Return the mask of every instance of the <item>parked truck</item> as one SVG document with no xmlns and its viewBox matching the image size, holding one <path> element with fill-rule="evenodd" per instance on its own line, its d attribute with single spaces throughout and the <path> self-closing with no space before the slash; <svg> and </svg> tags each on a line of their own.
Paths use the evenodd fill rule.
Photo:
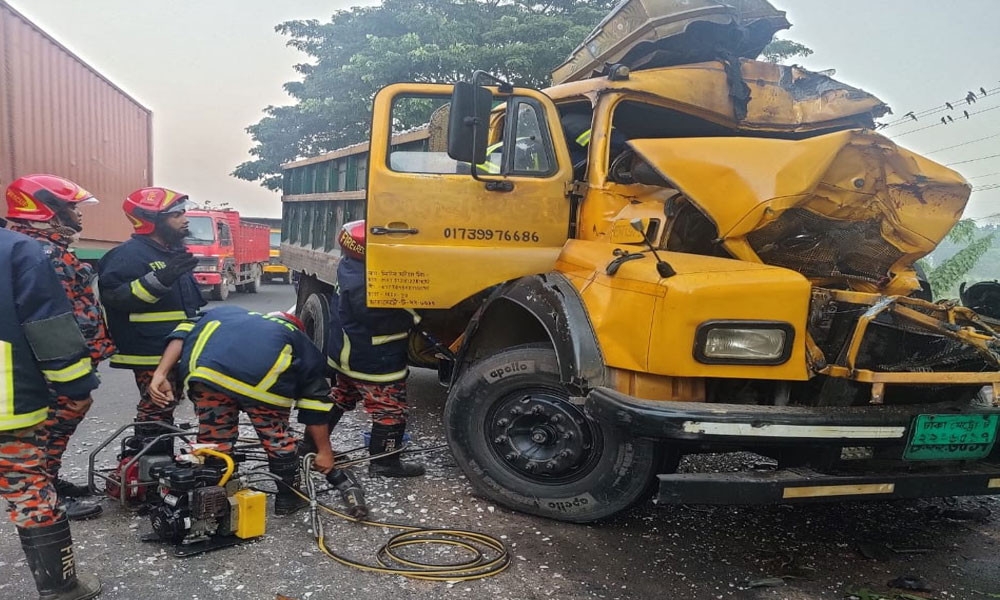
<svg viewBox="0 0 1000 600">
<path fill-rule="evenodd" d="M 443 417 L 449 447 L 477 493 L 512 509 L 578 523 L 610 516 L 653 494 L 660 503 L 763 503 L 1000 494 L 1000 450 L 995 445 L 1000 414 L 1000 323 L 952 301 L 932 302 L 913 264 L 935 248 L 961 216 L 972 188 L 958 173 L 902 147 L 874 130 L 875 119 L 889 111 L 878 98 L 819 73 L 753 60 L 775 32 L 789 26 L 783 14 L 763 0 L 631 0 L 620 5 L 555 73 L 555 86 L 542 91 L 518 88 L 478 72 L 471 82 L 392 84 L 374 99 L 370 143 L 284 165 L 282 259 L 301 274 L 297 310 L 320 345 L 338 257 L 336 234 L 345 221 L 366 218 L 367 305 L 420 310 L 423 328 L 449 350 L 433 349 L 415 333 L 410 340 L 414 364 L 435 364 L 449 391 Z M 678 472 L 683 455 L 734 451 L 769 457 L 773 469 L 737 468 L 730 472 Z M 568 138 L 562 124 L 583 115 L 591 129 Z M 429 124 L 416 130 L 396 130 L 420 109 Z M 584 160 L 572 161 L 572 144 L 586 141 Z"/>
<path fill-rule="evenodd" d="M 190 233 L 185 241 L 187 248 L 199 259 L 194 275 L 203 294 L 214 300 L 225 301 L 230 292 L 230 286 L 235 286 L 238 292 L 258 293 L 264 266 L 269 261 L 269 226 L 241 220 L 239 213 L 233 210 L 193 210 L 187 212 Z"/>
</svg>

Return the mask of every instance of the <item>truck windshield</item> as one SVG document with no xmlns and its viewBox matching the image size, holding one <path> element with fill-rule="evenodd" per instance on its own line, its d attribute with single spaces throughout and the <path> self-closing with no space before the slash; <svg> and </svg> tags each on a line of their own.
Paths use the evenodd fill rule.
<svg viewBox="0 0 1000 600">
<path fill-rule="evenodd" d="M 281 231 L 271 231 L 270 234 L 270 247 L 273 249 L 277 249 L 280 247 L 281 237 Z"/>
<path fill-rule="evenodd" d="M 213 223 L 211 217 L 188 217 L 189 234 L 184 241 L 189 244 L 201 244 L 212 243 L 215 239 Z"/>
</svg>

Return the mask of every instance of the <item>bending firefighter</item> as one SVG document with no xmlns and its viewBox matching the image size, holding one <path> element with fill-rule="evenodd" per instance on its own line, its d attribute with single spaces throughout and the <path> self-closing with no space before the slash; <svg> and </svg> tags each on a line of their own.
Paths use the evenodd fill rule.
<svg viewBox="0 0 1000 600">
<path fill-rule="evenodd" d="M 129 195 L 123 203 L 123 209 L 136 231 L 132 237 L 106 254 L 98 264 L 100 295 L 106 309 L 110 331 L 119 351 L 110 361 L 113 368 L 132 369 L 139 393 L 136 422 L 158 422 L 172 424 L 174 409 L 179 398 L 176 389 L 177 378 L 172 372 L 167 379 L 175 388 L 172 403 L 161 407 L 152 402 L 149 386 L 169 335 L 179 323 L 196 316 L 198 310 L 205 304 L 192 273 L 198 260 L 185 249 L 183 241 L 188 233 L 186 210 L 194 207 L 186 195 L 163 188 L 142 188 Z M 136 437 L 149 438 L 165 432 L 155 425 L 136 425 Z M 166 440 L 162 453 L 172 454 L 172 440 Z"/>
<path fill-rule="evenodd" d="M 73 182 L 51 175 L 41 174 L 17 178 L 6 190 L 7 214 L 10 223 L 8 228 L 33 238 L 40 242 L 72 306 L 74 318 L 86 343 L 93 368 L 114 353 L 114 346 L 107 332 L 102 313 L 92 286 L 94 272 L 91 266 L 78 260 L 68 247 L 82 228 L 82 216 L 79 211 L 80 206 L 97 203 L 97 199 Z M 91 400 L 74 400 L 63 394 L 54 393 L 46 422 L 39 431 L 45 452 L 45 469 L 51 478 L 68 519 L 75 520 L 96 517 L 102 513 L 100 505 L 81 502 L 76 499 L 90 494 L 88 487 L 67 482 L 59 477 L 63 456 L 69 440 L 91 407 Z"/>
<path fill-rule="evenodd" d="M 91 391 L 99 385 L 87 349 L 68 300 L 40 244 L 23 235 L 0 228 L 0 406 L 5 407 L 0 413 L 0 494 L 7 500 L 9 516 L 17 529 L 26 559 L 41 600 L 84 600 L 97 596 L 102 589 L 97 577 L 76 574 L 70 525 L 57 500 L 57 493 L 46 468 L 46 458 L 40 428 L 50 413 L 50 389 L 74 402 L 89 403 Z"/>
<path fill-rule="evenodd" d="M 335 385 L 330 395 L 335 405 L 329 416 L 331 431 L 345 412 L 353 409 L 360 400 L 373 421 L 368 451 L 373 456 L 401 450 L 408 412 L 406 400 L 407 354 L 409 331 L 419 320 L 419 316 L 409 310 L 369 308 L 366 304 L 364 251 L 365 247 L 365 226 L 362 220 L 343 225 L 339 239 L 343 255 L 338 266 L 338 289 L 331 298 L 329 337 L 327 341 L 328 364 L 335 372 Z M 370 474 L 391 477 L 409 477 L 424 475 L 424 467 L 416 463 L 401 461 L 399 453 L 372 460 L 369 467 Z"/>
<path fill-rule="evenodd" d="M 274 507 L 276 515 L 290 514 L 307 504 L 292 489 L 300 486 L 296 436 L 291 435 L 289 422 L 292 406 L 298 408 L 298 420 L 306 426 L 306 435 L 318 450 L 314 468 L 324 474 L 333 470 L 334 458 L 329 439 L 329 415 L 331 408 L 323 355 L 302 331 L 302 323 L 295 317 L 285 313 L 259 314 L 234 306 L 222 306 L 208 311 L 196 322 L 183 322 L 170 334 L 166 350 L 153 375 L 150 390 L 153 402 L 160 407 L 172 406 L 176 401 L 177 390 L 170 378 L 176 367 L 194 405 L 199 422 L 198 443 L 215 444 L 220 452 L 230 454 L 239 435 L 238 424 L 241 410 L 248 415 L 268 456 L 270 471 L 286 485 L 279 485 Z"/>
</svg>

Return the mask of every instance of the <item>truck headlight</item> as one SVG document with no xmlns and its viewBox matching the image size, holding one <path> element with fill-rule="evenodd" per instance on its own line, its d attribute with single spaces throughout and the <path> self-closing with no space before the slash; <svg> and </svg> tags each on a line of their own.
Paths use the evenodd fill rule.
<svg viewBox="0 0 1000 600">
<path fill-rule="evenodd" d="M 194 272 L 219 272 L 219 264 L 217 258 L 211 257 L 213 258 L 200 258 L 198 264 L 194 267 Z"/>
<path fill-rule="evenodd" d="M 695 358 L 700 362 L 710 364 L 744 364 L 775 365 L 785 363 L 790 356 L 794 337 L 794 329 L 790 324 L 781 322 L 731 321 L 714 321 L 701 324 L 696 335 Z"/>
</svg>

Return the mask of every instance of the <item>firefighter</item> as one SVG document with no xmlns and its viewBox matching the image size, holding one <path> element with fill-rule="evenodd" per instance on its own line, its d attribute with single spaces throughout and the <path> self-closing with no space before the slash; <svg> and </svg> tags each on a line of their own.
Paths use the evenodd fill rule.
<svg viewBox="0 0 1000 600">
<path fill-rule="evenodd" d="M 183 241 L 189 231 L 185 212 L 195 207 L 188 196 L 165 188 L 153 187 L 136 190 L 124 200 L 123 209 L 136 231 L 130 239 L 107 253 L 98 264 L 100 295 L 106 310 L 111 335 L 119 351 L 110 361 L 112 368 L 131 369 L 140 395 L 135 422 L 158 422 L 172 424 L 174 411 L 179 395 L 174 392 L 172 404 L 160 407 L 151 401 L 149 386 L 169 335 L 179 323 L 194 317 L 205 302 L 192 275 L 198 260 L 186 250 Z M 164 432 L 163 428 L 153 425 L 136 425 L 136 437 L 148 439 Z M 156 452 L 172 453 L 172 440 L 167 439 Z M 176 387 L 176 375 L 171 373 L 168 380 Z"/>
<path fill-rule="evenodd" d="M 207 311 L 197 322 L 183 321 L 169 336 L 165 352 L 153 375 L 150 391 L 153 402 L 160 406 L 169 406 L 174 402 L 176 390 L 168 377 L 179 363 L 181 381 L 186 382 L 188 397 L 193 401 L 199 421 L 198 443 L 215 444 L 221 452 L 230 453 L 238 437 L 238 425 L 240 410 L 248 415 L 267 454 L 270 471 L 285 484 L 279 485 L 274 507 L 276 515 L 290 514 L 306 504 L 293 490 L 299 487 L 298 474 L 297 437 L 291 435 L 289 424 L 291 407 L 298 408 L 298 420 L 306 426 L 306 435 L 317 449 L 315 468 L 325 474 L 333 468 L 334 458 L 329 439 L 330 386 L 325 377 L 326 367 L 323 355 L 303 332 L 302 322 L 288 313 L 259 314 L 234 306 L 221 306 Z"/>
<path fill-rule="evenodd" d="M 329 336 L 327 342 L 328 365 L 335 371 L 335 385 L 330 393 L 335 406 L 331 411 L 330 430 L 334 427 L 345 412 L 353 409 L 360 400 L 373 420 L 368 452 L 373 456 L 401 449 L 408 411 L 406 401 L 407 355 L 409 332 L 419 321 L 419 316 L 410 310 L 370 308 L 366 305 L 365 276 L 365 221 L 356 221 L 344 225 L 338 239 L 342 249 L 341 260 L 338 266 L 338 290 L 331 299 Z M 424 475 L 424 467 L 418 463 L 401 461 L 399 453 L 372 460 L 369 466 L 369 474 L 390 477 L 410 477 Z"/>
<path fill-rule="evenodd" d="M 89 404 L 91 391 L 99 385 L 88 351 L 69 302 L 40 244 L 24 235 L 0 228 L 0 404 L 5 409 L 0 412 L 0 494 L 8 501 L 8 512 L 17 529 L 26 559 L 41 599 L 80 600 L 92 598 L 100 593 L 101 585 L 97 577 L 76 573 L 69 522 L 58 503 L 56 490 L 46 469 L 46 457 L 39 430 L 49 414 L 52 390 L 80 404 Z"/>
<path fill-rule="evenodd" d="M 79 211 L 80 206 L 97 203 L 97 199 L 73 182 L 51 175 L 40 174 L 18 178 L 6 188 L 8 228 L 34 238 L 41 243 L 73 308 L 73 314 L 87 344 L 93 367 L 113 354 L 114 346 L 108 335 L 102 314 L 92 286 L 93 268 L 77 259 L 69 249 L 70 244 L 82 229 L 82 216 Z M 69 440 L 91 407 L 90 403 L 71 400 L 68 396 L 56 394 L 43 428 L 39 429 L 46 452 L 46 467 L 68 518 L 77 520 L 99 516 L 102 511 L 100 505 L 81 502 L 76 499 L 90 494 L 88 486 L 70 483 L 59 477 L 63 456 Z"/>
</svg>

